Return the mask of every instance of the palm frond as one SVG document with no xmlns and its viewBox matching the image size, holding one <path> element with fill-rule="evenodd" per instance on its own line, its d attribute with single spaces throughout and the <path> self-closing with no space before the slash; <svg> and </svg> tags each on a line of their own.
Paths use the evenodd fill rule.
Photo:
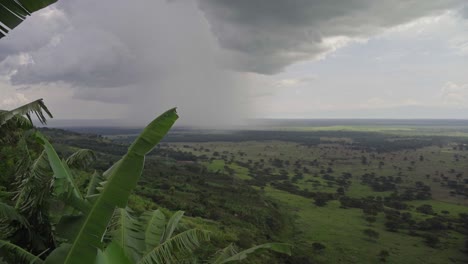
<svg viewBox="0 0 468 264">
<path fill-rule="evenodd" d="M 103 188 L 94 200 L 90 207 L 88 212 L 83 215 L 81 224 L 78 228 L 74 239 L 71 243 L 70 248 L 63 257 L 61 263 L 68 264 L 92 263 L 95 259 L 98 249 L 103 247 L 101 240 L 108 226 L 108 222 L 112 217 L 115 208 L 118 207 L 122 208 L 126 206 L 130 193 L 135 187 L 143 169 L 145 155 L 154 148 L 170 129 L 178 117 L 175 108 L 164 113 L 149 124 L 130 147 L 126 155 L 110 170 L 106 176 L 107 180 Z M 58 169 L 51 160 L 51 166 L 54 170 Z M 44 138 L 45 147 L 48 145 Z M 50 161 L 50 156 L 48 151 Z"/>
<path fill-rule="evenodd" d="M 224 260 L 227 259 L 232 256 L 236 255 L 238 252 L 236 247 L 231 243 L 226 247 L 216 252 L 211 261 L 212 264 L 220 263 Z"/>
<path fill-rule="evenodd" d="M 16 152 L 17 160 L 15 163 L 15 173 L 18 177 L 17 176 L 17 180 L 21 181 L 25 175 L 27 175 L 31 166 L 33 162 L 25 136 L 23 134 L 19 134 L 19 139 L 16 144 Z"/>
<path fill-rule="evenodd" d="M 87 191 L 86 196 L 88 199 L 90 196 L 98 194 L 98 192 L 97 187 L 98 187 L 100 183 L 104 181 L 104 177 L 101 175 L 96 171 L 94 171 L 94 172 L 89 183 L 87 187 Z"/>
<path fill-rule="evenodd" d="M 15 208 L 5 203 L 1 202 L 0 203 L 0 219 L 3 218 L 8 219 L 6 220 L 10 221 L 14 220 L 17 221 L 24 226 L 28 227 L 30 225 L 29 224 L 26 218 L 19 213 Z"/>
<path fill-rule="evenodd" d="M 171 237 L 146 254 L 137 264 L 155 264 L 174 263 L 178 263 L 182 261 L 196 249 L 200 246 L 202 242 L 210 241 L 210 235 L 208 231 L 196 229 L 191 229 Z"/>
<path fill-rule="evenodd" d="M 18 115 L 11 116 L 13 117 L 6 122 L 9 123 L 16 128 L 20 128 L 25 130 L 33 128 L 33 123 L 26 117 L 22 115 L 16 114 Z M 7 124 L 4 125 L 7 126 Z"/>
<path fill-rule="evenodd" d="M 92 162 L 96 160 L 96 156 L 94 152 L 94 151 L 87 149 L 80 149 L 71 155 L 67 158 L 66 162 L 69 167 L 83 169 L 87 168 Z"/>
<path fill-rule="evenodd" d="M 46 202 L 50 195 L 50 187 L 52 179 L 52 175 L 45 151 L 43 151 L 37 159 L 31 162 L 33 164 L 25 164 L 25 169 L 22 174 L 18 174 L 17 185 L 18 190 L 13 199 L 15 200 L 15 207 L 27 215 L 31 215 L 36 211 L 41 209 L 44 202 Z"/>
<path fill-rule="evenodd" d="M 11 254 L 18 259 L 25 262 L 38 264 L 39 263 L 43 263 L 43 261 L 24 249 L 14 244 L 4 240 L 0 240 L 0 250 L 4 249 L 10 254 Z"/>
<path fill-rule="evenodd" d="M 111 229 L 109 232 L 113 243 L 118 244 L 123 251 L 126 256 L 135 263 L 140 259 L 142 255 L 145 248 L 144 239 L 144 234 L 142 226 L 138 220 L 133 216 L 131 210 L 128 208 L 125 209 L 121 208 L 117 208 L 114 213 L 109 229 Z"/>
<path fill-rule="evenodd" d="M 178 211 L 172 215 L 167 224 L 162 237 L 161 238 L 160 243 L 163 243 L 173 236 L 172 235 L 176 228 L 180 220 L 183 216 L 184 212 L 182 211 Z"/>
<path fill-rule="evenodd" d="M 129 264 L 133 263 L 126 257 L 124 250 L 120 247 L 118 243 L 112 242 L 104 251 L 98 250 L 98 253 L 96 259 L 95 264 Z"/>
<path fill-rule="evenodd" d="M 221 253 L 216 256 L 213 264 L 221 264 L 236 261 L 240 261 L 246 259 L 248 255 L 261 252 L 267 250 L 271 250 L 280 253 L 291 255 L 291 245 L 282 243 L 268 243 L 256 246 L 255 246 L 237 253 L 236 252 L 232 245 L 229 246 L 221 251 Z M 235 253 L 232 256 L 231 253 Z"/>
<path fill-rule="evenodd" d="M 75 182 L 74 181 L 73 176 L 66 162 L 61 160 L 53 147 L 50 143 L 45 137 L 45 136 L 38 132 L 36 132 L 37 141 L 43 146 L 47 155 L 50 166 L 54 173 L 54 191 L 57 196 L 66 195 L 71 193 L 79 199 L 84 200 Z"/>
<path fill-rule="evenodd" d="M 56 2 L 58 0 L 2 0 L 0 3 L 0 38 L 4 37 L 8 32 L 17 26 L 25 20 L 27 16 L 31 15 L 32 13 L 41 9 Z"/>
<path fill-rule="evenodd" d="M 20 115 L 21 116 L 25 115 L 32 124 L 31 115 L 32 113 L 36 115 L 40 123 L 46 124 L 47 120 L 45 114 L 52 118 L 54 118 L 44 103 L 42 98 L 37 100 L 19 107 L 10 111 L 6 111 L 0 112 L 0 126 L 2 126 L 8 121 L 16 116 Z M 2 0 L 9 2 L 17 2 L 12 0 Z M 2 3 L 0 3 L 0 14 L 2 10 Z M 41 2 L 41 0 L 35 0 L 38 2 Z M 0 22 L 2 22 L 2 16 Z"/>
<path fill-rule="evenodd" d="M 24 116 L 18 115 L 14 115 L 2 125 L 0 125 L 1 129 L 0 130 L 0 144 L 13 145 L 17 143 L 19 138 L 23 138 L 28 133 L 26 132 L 34 127 L 31 121 Z M 9 111 L 0 110 L 0 120 L 4 114 Z"/>
<path fill-rule="evenodd" d="M 143 225 L 145 237 L 145 243 L 146 247 L 145 251 L 147 252 L 152 249 L 159 245 L 165 230 L 166 222 L 166 218 L 164 214 L 158 209 L 150 212 L 144 212 L 140 218 Z"/>
</svg>

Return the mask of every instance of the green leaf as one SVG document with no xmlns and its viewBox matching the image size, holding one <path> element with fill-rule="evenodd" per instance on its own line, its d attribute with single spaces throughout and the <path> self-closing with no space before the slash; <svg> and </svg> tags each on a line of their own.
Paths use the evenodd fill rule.
<svg viewBox="0 0 468 264">
<path fill-rule="evenodd" d="M 8 250 L 9 253 L 13 254 L 20 259 L 26 262 L 39 264 L 37 263 L 43 263 L 43 261 L 39 259 L 34 255 L 22 248 L 16 245 L 4 240 L 0 240 L 0 249 L 4 249 Z"/>
<path fill-rule="evenodd" d="M 150 212 L 144 212 L 141 217 L 141 222 L 143 222 L 145 237 L 146 252 L 154 248 L 159 245 L 164 233 L 166 224 L 166 218 L 164 214 L 159 210 L 155 210 Z"/>
<path fill-rule="evenodd" d="M 68 239 L 68 241 L 73 241 L 76 237 L 78 232 L 84 221 L 84 216 L 82 215 L 63 215 L 65 216 L 61 216 L 60 220 L 56 226 L 56 231 L 58 235 L 62 238 Z"/>
<path fill-rule="evenodd" d="M 62 264 L 62 260 L 63 260 L 70 249 L 70 244 L 66 243 L 62 243 L 60 246 L 53 251 L 52 251 L 50 255 L 48 255 L 44 262 L 44 264 Z"/>
<path fill-rule="evenodd" d="M 144 240 L 144 234 L 142 226 L 139 221 L 132 216 L 129 209 L 118 208 L 115 212 L 110 226 L 115 229 L 111 231 L 112 242 L 118 244 L 128 258 L 136 262 L 140 259 L 145 247 Z"/>
<path fill-rule="evenodd" d="M 101 250 L 98 250 L 97 258 L 96 259 L 95 264 L 132 264 L 132 263 L 126 256 L 123 249 L 120 247 L 118 243 L 113 242 L 112 241 L 103 253 Z"/>
<path fill-rule="evenodd" d="M 87 187 L 87 191 L 86 196 L 87 198 L 98 193 L 97 186 L 98 188 L 99 183 L 103 181 L 105 179 L 96 171 L 95 170 L 90 181 Z"/>
<path fill-rule="evenodd" d="M 235 250 L 233 250 L 231 245 L 224 249 L 218 257 L 212 264 L 219 264 L 243 260 L 247 258 L 249 254 L 254 254 L 266 250 L 271 250 L 280 253 L 291 255 L 291 245 L 282 243 L 268 243 L 256 246 L 255 246 L 230 256 L 229 257 L 229 252 L 235 253 Z"/>
<path fill-rule="evenodd" d="M 160 243 L 163 243 L 171 237 L 177 226 L 180 220 L 183 216 L 184 212 L 182 211 L 177 211 L 177 212 L 173 214 L 173 215 L 169 220 L 166 226 L 166 228 L 162 237 L 161 238 Z"/>
<path fill-rule="evenodd" d="M 56 2 L 58 0 L 2 0 L 0 3 L 0 22 L 7 27 L 0 26 L 0 38 L 5 36 L 8 31 L 14 28 L 24 21 L 26 17 L 32 13 L 50 5 Z"/>
<path fill-rule="evenodd" d="M 48 159 L 51 167 L 54 173 L 54 179 L 55 177 L 54 186 L 54 190 L 57 196 L 68 195 L 70 190 L 78 199 L 84 200 L 78 188 L 75 183 L 71 172 L 67 164 L 61 160 L 53 147 L 47 139 L 40 132 L 36 132 L 36 136 L 39 142 L 44 148 L 47 154 Z"/>
<path fill-rule="evenodd" d="M 155 264 L 176 263 L 180 263 L 192 253 L 196 248 L 200 247 L 201 242 L 210 241 L 210 234 L 208 231 L 196 229 L 191 229 L 178 234 L 168 239 L 146 254 L 142 258 L 137 264 Z"/>
<path fill-rule="evenodd" d="M 84 169 L 88 167 L 96 158 L 94 151 L 87 149 L 80 149 L 67 158 L 66 162 L 68 166 L 73 168 Z"/>
<path fill-rule="evenodd" d="M 215 254 L 210 262 L 211 263 L 220 263 L 224 260 L 238 253 L 238 252 L 235 246 L 231 243 L 226 247 L 220 250 Z"/>
<path fill-rule="evenodd" d="M 30 13 L 32 13 L 48 6 L 58 1 L 56 0 L 16 0 Z"/>
<path fill-rule="evenodd" d="M 42 124 L 46 124 L 47 119 L 44 114 L 44 112 L 51 118 L 53 117 L 44 103 L 42 98 L 17 108 L 10 111 L 4 111 L 0 112 L 0 126 L 2 126 L 9 120 L 13 118 L 18 115 L 22 116 L 26 115 L 30 122 L 32 123 L 30 116 L 31 113 L 34 113 Z M 0 12 L 0 21 L 1 23 L 3 18 Z M 2 5 L 0 5 L 0 10 L 2 10 Z M 41 0 L 35 0 L 39 2 Z M 8 1 L 13 1 L 11 0 L 5 0 Z"/>
<path fill-rule="evenodd" d="M 14 220 L 18 221 L 18 222 L 24 226 L 29 227 L 29 224 L 27 220 L 13 207 L 8 205 L 8 204 L 1 202 L 0 203 L 0 219 L 3 218 L 5 218 L 11 221 Z"/>
<path fill-rule="evenodd" d="M 134 189 L 143 169 L 144 161 L 144 155 L 153 149 L 170 129 L 178 117 L 175 108 L 166 112 L 154 120 L 147 126 L 136 140 L 130 147 L 126 155 L 107 173 L 107 180 L 100 193 L 95 199 L 89 211 L 83 218 L 83 223 L 78 230 L 75 240 L 72 242 L 70 250 L 62 261 L 65 264 L 73 264 L 90 263 L 94 262 L 97 253 L 97 249 L 102 248 L 101 240 L 116 207 L 122 208 L 126 206 L 130 193 Z"/>
<path fill-rule="evenodd" d="M 15 202 L 15 208 L 25 215 L 29 215 L 33 212 L 39 210 L 44 207 L 50 197 L 50 187 L 52 179 L 52 172 L 50 168 L 46 153 L 43 151 L 37 159 L 31 162 L 31 160 L 29 151 L 25 151 L 22 155 L 28 160 L 20 163 L 21 168 L 18 172 L 17 179 L 18 190 L 14 198 Z"/>
</svg>

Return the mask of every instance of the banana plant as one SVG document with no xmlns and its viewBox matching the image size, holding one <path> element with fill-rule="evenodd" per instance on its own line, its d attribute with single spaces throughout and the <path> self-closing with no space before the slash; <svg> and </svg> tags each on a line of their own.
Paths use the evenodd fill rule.
<svg viewBox="0 0 468 264">
<path fill-rule="evenodd" d="M 14 185 L 16 189 L 7 196 L 12 198 L 9 204 L 0 200 L 0 242 L 6 245 L 13 245 L 14 241 L 17 246 L 34 253 L 46 252 L 55 247 L 53 228 L 54 222 L 50 217 L 49 209 L 51 204 L 57 204 L 52 194 L 53 175 L 49 165 L 49 161 L 45 150 L 34 160 L 23 136 L 17 146 L 17 154 L 21 157 L 17 165 L 16 178 Z M 89 164 L 94 158 L 94 153 L 89 150 L 78 150 L 69 157 L 66 162 L 75 166 L 80 166 Z M 0 255 L 4 254 L 7 247 L 0 247 Z"/>
<path fill-rule="evenodd" d="M 232 244 L 225 248 L 217 252 L 213 258 L 210 263 L 213 264 L 222 264 L 232 262 L 236 262 L 241 261 L 246 259 L 249 255 L 258 253 L 267 250 L 269 250 L 284 254 L 291 255 L 291 245 L 284 243 L 267 243 L 258 245 L 242 251 L 238 252 L 237 248 Z"/>
<path fill-rule="evenodd" d="M 210 233 L 206 231 L 198 229 L 190 229 L 173 235 L 176 228 L 184 213 L 183 211 L 178 211 L 172 215 L 171 219 L 167 220 L 165 214 L 159 210 L 144 213 L 139 218 L 135 217 L 129 209 L 118 208 L 114 213 L 111 226 L 107 232 L 111 243 L 112 250 L 99 251 L 100 258 L 97 264 L 114 263 L 105 261 L 113 255 L 119 255 L 122 262 L 114 262 L 118 263 L 155 264 L 178 263 L 197 263 L 197 261 L 193 256 L 193 252 L 196 248 L 200 247 L 202 242 L 210 241 Z M 250 248 L 240 252 L 232 244 L 214 254 L 213 258 L 205 263 L 218 264 L 241 261 L 247 258 L 248 255 L 267 250 L 271 250 L 279 253 L 290 254 L 290 245 L 282 243 L 267 243 Z"/>
<path fill-rule="evenodd" d="M 89 183 L 86 194 L 82 194 L 75 183 L 69 164 L 73 164 L 73 158 L 66 160 L 60 159 L 50 142 L 41 134 L 37 132 L 37 140 L 43 147 L 53 173 L 53 189 L 54 195 L 74 210 L 66 210 L 67 214 L 62 216 L 56 227 L 57 234 L 66 241 L 50 253 L 43 263 L 48 264 L 62 263 L 66 264 L 85 263 L 120 263 L 124 264 L 133 263 L 143 264 L 176 263 L 191 263 L 193 259 L 192 252 L 204 242 L 209 240 L 209 233 L 203 230 L 195 229 L 188 230 L 175 234 L 176 228 L 184 212 L 176 212 L 167 222 L 165 214 L 158 210 L 145 213 L 139 217 L 134 216 L 132 212 L 126 208 L 129 195 L 136 185 L 143 168 L 145 155 L 150 152 L 169 130 L 178 117 L 175 109 L 171 109 L 151 122 L 129 148 L 127 154 L 102 174 L 95 173 Z M 268 243 L 238 253 L 232 246 L 220 251 L 212 263 L 225 263 L 245 259 L 248 254 L 267 249 L 283 253 L 290 254 L 290 245 L 278 243 Z M 42 263 L 41 259 L 36 256 L 35 262 Z M 14 249 L 14 244 L 5 244 Z"/>
<path fill-rule="evenodd" d="M 0 110 L 0 127 L 6 124 L 10 120 L 15 120 L 19 124 L 32 128 L 32 123 L 31 114 L 35 114 L 41 124 L 46 124 L 47 120 L 46 115 L 52 118 L 52 115 L 45 104 L 44 105 L 43 99 L 39 99 L 34 101 L 27 104 L 21 106 L 15 109 L 7 111 L 8 110 Z M 0 10 L 1 12 L 2 6 L 0 1 Z M 26 120 L 23 116 L 27 116 Z"/>
<path fill-rule="evenodd" d="M 17 26 L 25 20 L 27 16 L 28 16 L 35 12 L 56 2 L 58 0 L 0 0 L 0 38 L 4 37 L 8 32 Z"/>
<path fill-rule="evenodd" d="M 129 148 L 127 154 L 117 162 L 103 175 L 106 180 L 97 187 L 98 193 L 92 193 L 88 196 L 83 196 L 74 183 L 73 178 L 67 164 L 59 158 L 52 146 L 43 135 L 38 134 L 38 141 L 43 145 L 49 159 L 50 165 L 54 173 L 55 182 L 54 187 L 57 196 L 61 196 L 80 213 L 67 217 L 63 217 L 60 226 L 65 227 L 59 229 L 70 231 L 64 234 L 68 241 L 52 252 L 46 260 L 46 263 L 62 263 L 66 264 L 81 263 L 94 263 L 100 249 L 104 252 L 105 245 L 102 240 L 116 208 L 125 208 L 131 191 L 135 188 L 143 168 L 145 155 L 153 149 L 170 129 L 178 117 L 175 108 L 167 111 L 151 122 Z M 96 182 L 92 180 L 90 184 Z"/>
<path fill-rule="evenodd" d="M 201 242 L 209 241 L 210 236 L 208 231 L 197 229 L 190 229 L 174 235 L 177 226 L 183 215 L 182 211 L 175 212 L 170 219 L 166 220 L 166 216 L 159 210 L 144 213 L 139 218 L 135 217 L 129 209 L 120 208 L 115 211 L 111 226 L 107 232 L 110 240 L 114 243 L 114 251 L 121 251 L 128 263 L 147 264 L 180 263 L 191 259 L 193 250 L 201 246 Z M 103 251 L 101 254 L 106 255 Z"/>
</svg>

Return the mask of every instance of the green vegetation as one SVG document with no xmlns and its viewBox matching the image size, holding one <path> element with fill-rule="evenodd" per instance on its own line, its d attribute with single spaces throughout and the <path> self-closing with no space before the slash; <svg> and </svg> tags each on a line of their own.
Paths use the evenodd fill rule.
<svg viewBox="0 0 468 264">
<path fill-rule="evenodd" d="M 6 196 L 14 190 L 8 189 L 16 187 L 13 206 L 2 200 L 0 204 L 1 229 L 4 231 L 0 237 L 1 260 L 13 263 L 154 263 L 197 262 L 199 257 L 192 252 L 211 238 L 209 232 L 201 229 L 189 229 L 173 234 L 184 212 L 178 211 L 166 223 L 164 214 L 160 210 L 146 211 L 139 216 L 135 215 L 131 209 L 126 208 L 131 192 L 136 186 L 143 169 L 145 155 L 152 150 L 170 129 L 178 117 L 173 108 L 151 122 L 136 139 L 128 149 L 127 153 L 103 173 L 94 172 L 85 189 L 80 187 L 83 183 L 77 176 L 87 172 L 71 169 L 88 165 L 94 160 L 94 152 L 87 150 L 78 150 L 66 160 L 60 159 L 55 149 L 41 133 L 32 130 L 29 114 L 33 111 L 44 122 L 43 110 L 50 114 L 42 101 L 38 100 L 14 110 L 1 112 L 2 132 L 9 140 L 9 145 L 22 148 L 23 153 L 16 153 L 9 148 L 10 156 L 20 156 L 16 164 L 17 170 L 11 175 L 4 175 L 6 179 L 12 177 L 17 182 L 3 187 Z M 238 252 L 234 246 L 230 245 L 214 255 L 211 262 L 222 263 L 245 259 L 248 255 L 260 250 L 268 249 L 283 253 L 289 253 L 289 245 L 277 243 L 267 243 Z M 34 146 L 36 150 L 44 149 L 40 152 L 30 151 L 29 146 Z M 12 164 L 8 159 L 2 167 L 8 167 Z M 29 144 L 27 138 L 37 141 Z M 23 114 L 30 120 L 24 121 Z M 171 187 L 171 194 L 176 191 Z"/>
<path fill-rule="evenodd" d="M 235 132 L 232 137 L 233 143 L 224 136 L 223 142 L 209 141 L 199 142 L 200 135 L 194 133 L 195 142 L 172 142 L 163 146 L 163 150 L 170 149 L 195 154 L 200 162 L 208 163 L 209 169 L 224 166 L 223 171 L 243 182 L 256 186 L 259 192 L 277 201 L 278 205 L 294 217 L 293 228 L 280 234 L 284 241 L 290 241 L 296 246 L 295 259 L 297 263 L 311 261 L 319 263 L 374 263 L 385 260 L 390 263 L 444 263 L 449 262 L 462 263 L 468 260 L 464 248 L 467 238 L 467 232 L 463 224 L 468 214 L 467 185 L 468 162 L 463 138 L 446 138 L 443 143 L 437 138 L 422 138 L 427 142 L 419 147 L 411 144 L 403 145 L 396 150 L 392 144 L 396 137 L 369 134 L 364 146 L 360 135 L 353 132 L 339 134 L 344 140 L 330 142 L 329 137 L 311 145 L 305 137 L 301 143 L 296 132 L 291 132 L 291 142 L 286 137 L 287 132 L 281 131 L 284 141 L 241 141 Z M 430 204 L 432 212 L 420 206 Z M 399 134 L 398 140 L 406 141 L 405 136 Z M 431 253 L 430 261 L 424 257 Z M 184 137 L 188 138 L 186 130 Z M 174 139 L 180 136 L 172 135 Z"/>
<path fill-rule="evenodd" d="M 8 32 L 17 26 L 25 20 L 27 16 L 31 15 L 31 13 L 35 12 L 56 2 L 58 0 L 2 0 L 0 6 L 0 13 L 2 14 L 0 18 L 0 22 L 5 26 L 0 26 L 0 38 L 4 37 Z"/>
<path fill-rule="evenodd" d="M 292 121 L 287 124 L 245 131 L 202 131 L 180 130 L 165 136 L 178 117 L 173 108 L 151 122 L 141 133 L 120 131 L 107 136 L 75 133 L 56 129 L 35 129 L 30 117 L 34 114 L 43 125 L 52 115 L 41 99 L 10 111 L 0 110 L 0 263 L 226 263 L 244 260 L 255 263 L 466 263 L 468 259 L 468 131 L 465 126 L 441 120 L 432 125 L 422 120 L 420 125 L 402 124 L 318 125 L 302 124 Z M 21 23 L 28 15 L 57 1 L 55 0 L 3 0 L 0 4 L 0 39 Z M 251 256 L 256 252 L 270 250 L 265 254 Z M 284 240 L 287 244 L 270 242 Z M 156 147 L 164 137 L 165 143 Z"/>
<path fill-rule="evenodd" d="M 128 215 L 130 220 L 119 223 L 142 223 L 145 214 L 158 210 L 169 219 L 173 211 L 183 210 L 186 216 L 177 224 L 179 233 L 190 230 L 208 231 L 210 241 L 198 238 L 199 246 L 188 246 L 191 258 L 210 260 L 219 247 L 229 252 L 235 247 L 246 250 L 257 244 L 281 241 L 294 245 L 292 256 L 270 253 L 249 257 L 252 263 L 375 263 L 381 261 L 392 263 L 443 263 L 447 262 L 462 263 L 467 261 L 466 244 L 468 211 L 467 196 L 468 150 L 464 138 L 450 137 L 423 137 L 419 138 L 381 134 L 330 131 L 330 135 L 299 132 L 271 131 L 262 136 L 256 131 L 250 131 L 214 134 L 174 130 L 163 143 L 147 154 L 145 166 L 133 192 L 129 195 L 128 208 L 120 208 L 121 218 Z M 83 197 L 89 196 L 89 186 L 96 186 L 95 168 L 98 176 L 125 155 L 128 143 L 134 136 L 120 137 L 114 141 L 102 136 L 83 134 L 54 129 L 41 129 L 42 133 L 54 140 L 53 146 L 61 155 L 75 157 L 68 159 L 76 187 Z M 109 234 L 103 241 L 109 246 L 113 238 Z M 83 148 L 92 149 L 96 160 L 91 157 L 90 151 L 78 150 Z M 54 210 L 50 218 L 56 219 L 57 215 Z M 143 256 L 135 253 L 125 253 L 131 256 Z M 115 212 L 110 223 L 115 223 Z M 424 257 L 431 253 L 430 261 Z M 37 249 L 35 255 L 44 251 Z M 40 145 L 36 153 L 41 154 Z"/>
</svg>

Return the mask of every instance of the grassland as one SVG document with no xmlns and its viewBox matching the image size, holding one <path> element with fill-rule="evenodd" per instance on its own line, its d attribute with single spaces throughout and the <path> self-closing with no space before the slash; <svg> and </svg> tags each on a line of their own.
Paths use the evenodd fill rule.
<svg viewBox="0 0 468 264">
<path fill-rule="evenodd" d="M 293 164 L 298 161 L 302 164 L 309 164 L 314 161 L 319 162 L 317 166 L 305 166 L 308 170 L 302 179 L 297 180 L 294 184 L 303 190 L 334 193 L 337 185 L 322 178 L 320 172 L 332 167 L 331 175 L 352 174 L 351 183 L 345 195 L 356 198 L 374 196 L 387 197 L 392 191 L 378 192 L 373 190 L 370 186 L 362 184 L 361 174 L 374 173 L 380 176 L 401 176 L 403 180 L 400 187 L 410 186 L 420 180 L 431 187 L 432 199 L 428 200 L 407 202 L 410 206 L 407 212 L 411 212 L 414 219 L 427 219 L 427 215 L 417 212 L 415 208 L 424 204 L 430 204 L 436 213 L 447 211 L 454 217 L 461 213 L 468 213 L 468 199 L 459 195 L 453 195 L 448 187 L 443 185 L 439 179 L 441 174 L 452 180 L 457 180 L 456 175 L 468 175 L 468 156 L 466 151 L 454 150 L 453 145 L 436 146 L 382 153 L 366 152 L 350 148 L 345 145 L 327 138 L 318 146 L 306 146 L 292 142 L 279 141 L 219 142 L 191 143 L 170 143 L 167 147 L 187 151 L 199 156 L 208 154 L 208 169 L 215 171 L 224 171 L 228 168 L 234 171 L 239 180 L 248 180 L 254 178 L 249 167 L 262 163 L 275 174 L 287 173 L 290 180 L 295 174 Z M 377 221 L 370 226 L 363 216 L 362 210 L 354 208 L 342 209 L 339 201 L 329 201 L 326 206 L 320 207 L 313 204 L 313 199 L 290 193 L 268 185 L 261 189 L 266 195 L 278 200 L 295 216 L 295 231 L 283 238 L 295 245 L 317 263 L 379 263 L 378 255 L 383 249 L 391 253 L 386 259 L 387 263 L 466 263 L 468 260 L 462 251 L 464 244 L 464 237 L 459 233 L 450 230 L 444 233 L 439 247 L 435 248 L 427 246 L 421 237 L 409 235 L 407 231 L 391 232 L 384 227 L 385 220 L 383 213 L 377 214 Z M 380 234 L 378 239 L 369 239 L 362 233 L 365 228 L 372 228 Z M 280 159 L 289 164 L 281 168 L 276 167 L 267 162 L 275 159 Z M 312 242 L 322 243 L 326 248 L 322 250 L 313 250 Z M 369 161 L 365 164 L 361 164 L 363 155 Z M 241 164 L 252 164 L 245 167 Z M 343 141 L 350 142 L 352 138 Z"/>
<path fill-rule="evenodd" d="M 449 184 L 467 187 L 468 171 L 468 149 L 465 137 L 450 138 L 445 132 L 464 133 L 465 129 L 439 127 L 416 129 L 377 129 L 370 125 L 356 129 L 343 125 L 330 130 L 327 125 L 320 131 L 285 132 L 263 131 L 234 131 L 222 133 L 187 131 L 177 132 L 149 157 L 143 184 L 135 197 L 135 207 L 162 206 L 172 210 L 183 210 L 191 217 L 187 224 L 208 229 L 215 234 L 213 243 L 219 246 L 232 242 L 245 247 L 269 241 L 284 241 L 295 245 L 294 259 L 274 261 L 271 255 L 267 263 L 380 263 L 381 259 L 377 256 L 383 250 L 389 253 L 385 263 L 468 263 L 465 243 L 467 239 L 458 216 L 468 212 L 468 199 L 463 194 L 455 193 Z M 344 175 L 350 175 L 349 184 L 345 189 L 345 196 L 355 199 L 386 199 L 397 191 L 401 193 L 420 182 L 429 187 L 432 197 L 405 201 L 407 208 L 398 210 L 400 214 L 410 213 L 414 222 L 418 223 L 437 218 L 449 221 L 451 226 L 440 230 L 418 230 L 418 224 L 411 230 L 406 227 L 391 232 L 386 225 L 388 221 L 386 212 L 380 211 L 372 223 L 366 220 L 363 209 L 348 207 L 344 210 L 339 198 L 330 199 L 324 206 L 318 206 L 314 197 L 308 194 L 325 193 L 337 196 L 339 185 L 337 180 Z M 118 154 L 126 149 L 125 145 L 108 143 L 106 139 L 99 139 L 100 144 L 96 144 L 96 139 L 77 137 L 77 141 L 64 140 L 69 145 L 90 147 L 107 152 L 111 151 Z M 395 190 L 378 190 L 363 181 L 365 174 L 402 179 Z M 440 241 L 436 246 L 430 246 L 425 239 L 425 234 L 436 234 Z M 275 219 L 285 215 L 292 219 L 287 221 L 279 220 L 266 228 L 266 221 L 270 216 Z M 372 229 L 379 233 L 379 238 L 370 238 L 362 232 L 366 229 Z M 434 213 L 430 214 L 421 213 L 419 208 L 424 205 L 430 205 Z M 317 249 L 313 243 L 320 243 L 325 249 Z M 274 228 L 282 223 L 287 224 L 286 228 Z M 129 142 L 123 136 L 118 142 Z M 300 130 L 291 125 L 289 130 Z M 383 210 L 394 210 L 386 206 Z M 433 137 L 426 135 L 439 133 Z M 270 199 L 277 200 L 272 205 Z"/>
</svg>

